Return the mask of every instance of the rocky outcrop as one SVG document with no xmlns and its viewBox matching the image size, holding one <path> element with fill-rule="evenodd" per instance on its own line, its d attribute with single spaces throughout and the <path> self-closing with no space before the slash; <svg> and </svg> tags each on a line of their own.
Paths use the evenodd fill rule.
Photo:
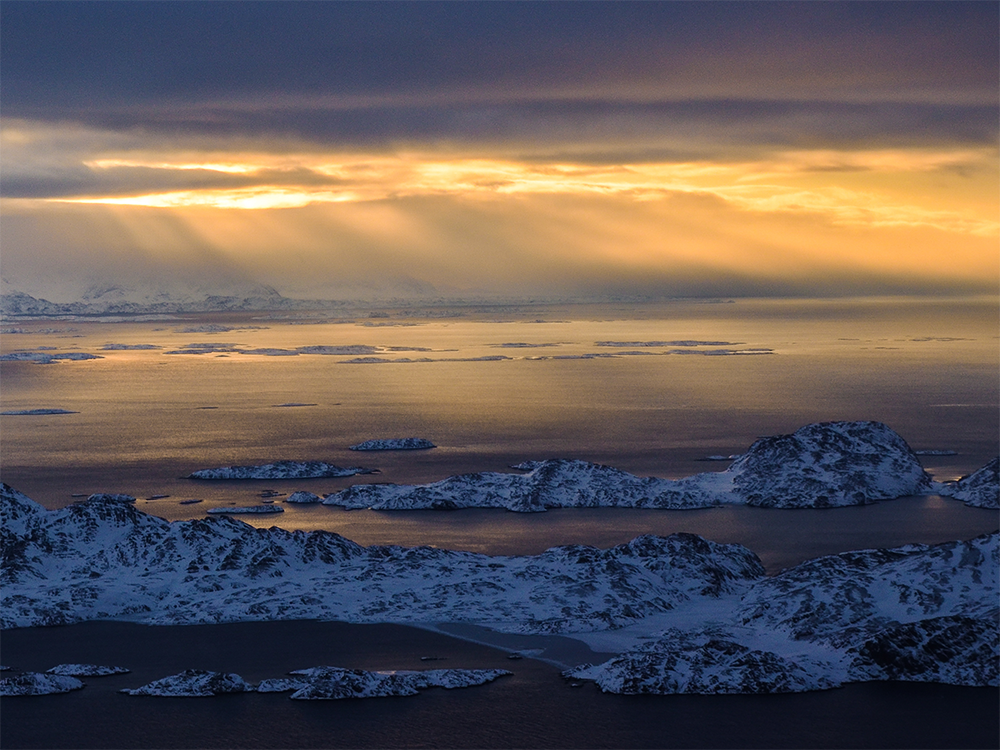
<svg viewBox="0 0 1000 750">
<path fill-rule="evenodd" d="M 1000 651 L 998 613 L 983 617 L 970 617 L 958 615 L 927 619 L 909 623 L 892 625 L 878 631 L 847 651 L 852 660 L 849 667 L 851 679 L 859 681 L 880 680 L 893 680 L 942 683 L 975 686 L 997 686 Z"/>
<path fill-rule="evenodd" d="M 837 683 L 814 664 L 800 664 L 788 657 L 723 638 L 712 638 L 702 643 L 680 646 L 665 638 L 642 648 L 627 652 L 597 667 L 577 668 L 566 673 L 569 677 L 594 680 L 603 691 L 624 694 L 732 694 L 800 692 L 834 687 Z"/>
</svg>

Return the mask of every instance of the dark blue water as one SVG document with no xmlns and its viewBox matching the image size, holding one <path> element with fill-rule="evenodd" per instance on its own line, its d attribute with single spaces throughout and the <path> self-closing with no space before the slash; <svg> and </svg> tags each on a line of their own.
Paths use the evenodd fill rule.
<svg viewBox="0 0 1000 750">
<path fill-rule="evenodd" d="M 0 743 L 3 748 L 417 748 L 996 748 L 1000 742 L 1000 695 L 996 689 L 898 683 L 869 683 L 816 693 L 758 696 L 621 696 L 601 693 L 594 685 L 572 688 L 553 666 L 534 660 L 509 661 L 505 652 L 403 626 L 292 622 L 173 627 L 153 627 L 122 623 L 86 623 L 67 627 L 6 631 L 1 642 L 3 664 L 39 671 L 68 660 L 130 666 L 132 674 L 86 680 L 87 688 L 67 695 L 1 699 Z M 190 667 L 234 671 L 251 681 L 279 676 L 292 669 L 326 664 L 367 669 L 420 669 L 429 666 L 420 656 L 442 657 L 432 667 L 513 669 L 514 675 L 484 686 L 460 690 L 432 689 L 414 697 L 337 701 L 292 701 L 284 694 L 248 694 L 196 699 L 138 698 L 116 692 Z"/>
</svg>

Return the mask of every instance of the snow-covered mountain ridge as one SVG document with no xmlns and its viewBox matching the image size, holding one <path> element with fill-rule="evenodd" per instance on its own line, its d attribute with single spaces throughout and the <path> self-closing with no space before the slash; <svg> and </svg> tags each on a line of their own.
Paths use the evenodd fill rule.
<svg viewBox="0 0 1000 750">
<path fill-rule="evenodd" d="M 332 533 L 256 529 L 235 519 L 218 518 L 170 523 L 139 511 L 126 496 L 97 495 L 58 511 L 49 511 L 5 485 L 0 493 L 3 520 L 2 627 L 58 624 L 90 619 L 131 617 L 157 623 L 205 623 L 254 619 L 329 618 L 362 622 L 475 621 L 516 632 L 568 632 L 621 626 L 701 597 L 717 597 L 740 590 L 741 582 L 763 576 L 764 569 L 755 554 L 738 545 L 719 545 L 685 533 L 665 538 L 645 536 L 606 551 L 582 546 L 555 547 L 535 557 L 495 557 L 430 548 L 363 547 Z"/>
<path fill-rule="evenodd" d="M 97 495 L 58 511 L 49 511 L 7 485 L 0 486 L 1 622 L 4 628 L 59 624 L 91 619 L 127 619 L 159 624 L 206 623 L 244 620 L 316 619 L 432 625 L 443 622 L 469 622 L 512 633 L 567 633 L 607 651 L 614 642 L 620 655 L 603 664 L 578 668 L 572 673 L 616 692 L 770 692 L 827 688 L 853 680 L 906 679 L 996 686 L 1000 639 L 1000 535 L 994 533 L 966 541 L 844 553 L 812 560 L 767 579 L 758 558 L 743 546 L 714 543 L 694 535 L 644 536 L 606 550 L 579 545 L 555 547 L 535 556 L 491 556 L 423 547 L 361 546 L 333 533 L 258 529 L 230 518 L 169 522 L 140 512 L 127 495 Z"/>
<path fill-rule="evenodd" d="M 867 504 L 878 500 L 931 492 L 933 485 L 914 452 L 899 435 L 880 422 L 823 422 L 805 426 L 792 434 L 760 438 L 724 471 L 704 473 L 676 480 L 636 476 L 611 467 L 575 460 L 528 461 L 514 466 L 526 474 L 487 472 L 450 477 L 434 484 L 411 486 L 384 484 L 355 485 L 326 497 L 323 503 L 348 508 L 370 508 L 382 510 L 500 507 L 519 512 L 539 512 L 549 508 L 602 506 L 683 509 L 725 504 L 744 504 L 767 507 L 831 507 Z"/>
</svg>

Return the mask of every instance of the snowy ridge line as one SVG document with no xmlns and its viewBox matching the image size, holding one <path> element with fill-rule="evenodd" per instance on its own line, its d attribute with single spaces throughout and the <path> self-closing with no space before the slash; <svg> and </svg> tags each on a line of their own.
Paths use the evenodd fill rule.
<svg viewBox="0 0 1000 750">
<path fill-rule="evenodd" d="M 540 512 L 550 508 L 603 506 L 678 509 L 707 507 L 723 504 L 743 504 L 765 507 L 833 507 L 868 504 L 876 501 L 932 492 L 934 486 L 913 451 L 899 435 L 880 422 L 824 422 L 805 426 L 792 434 L 760 438 L 724 471 L 703 473 L 677 480 L 642 478 L 608 466 L 575 460 L 529 461 L 513 466 L 526 474 L 487 472 L 455 476 L 428 485 L 358 484 L 325 497 L 324 504 L 356 509 L 398 510 L 497 507 L 519 512 Z"/>
<path fill-rule="evenodd" d="M 258 529 L 228 517 L 170 523 L 139 511 L 127 496 L 96 495 L 58 511 L 49 511 L 5 484 L 0 491 L 4 558 L 0 622 L 4 628 L 67 623 L 92 619 L 132 619 L 161 624 L 204 623 L 267 619 L 334 619 L 361 622 L 411 622 L 469 621 L 516 632 L 553 633 L 606 629 L 634 622 L 649 614 L 665 612 L 691 599 L 714 598 L 741 590 L 740 582 L 764 576 L 764 569 L 757 556 L 742 546 L 717 544 L 686 533 L 665 537 L 645 536 L 607 550 L 579 545 L 556 547 L 532 557 L 496 557 L 424 547 L 361 546 L 334 533 Z"/>
</svg>

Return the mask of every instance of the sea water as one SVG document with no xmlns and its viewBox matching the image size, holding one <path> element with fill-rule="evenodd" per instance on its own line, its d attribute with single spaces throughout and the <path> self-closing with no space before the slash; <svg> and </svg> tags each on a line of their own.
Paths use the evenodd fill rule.
<svg viewBox="0 0 1000 750">
<path fill-rule="evenodd" d="M 427 482 L 464 472 L 506 469 L 518 461 L 561 457 L 597 461 L 638 474 L 675 478 L 726 466 L 703 458 L 741 453 L 758 436 L 790 432 L 813 421 L 866 419 L 884 421 L 917 449 L 954 452 L 922 459 L 937 479 L 952 479 L 977 469 L 998 453 L 997 300 L 929 300 L 675 302 L 656 305 L 509 307 L 436 310 L 360 309 L 351 317 L 319 313 L 296 318 L 250 313 L 113 322 L 85 319 L 4 322 L 1 352 L 94 353 L 97 361 L 0 362 L 0 412 L 58 407 L 74 414 L 0 416 L 0 468 L 5 481 L 52 509 L 95 491 L 137 495 L 139 509 L 170 519 L 201 517 L 208 507 L 252 504 L 263 490 L 331 492 L 360 481 Z M 20 669 L 44 669 L 64 661 L 128 662 L 135 674 L 93 681 L 79 693 L 37 699 L 3 699 L 2 747 L 949 747 L 997 747 L 997 690 L 916 684 L 868 684 L 817 693 L 783 696 L 616 696 L 566 685 L 553 665 L 528 659 L 509 663 L 504 652 L 406 628 L 386 634 L 370 626 L 276 623 L 152 628 L 122 623 L 89 624 L 4 633 L 1 659 Z M 334 530 L 362 543 L 430 544 L 493 554 L 528 554 L 566 542 L 609 546 L 645 533 L 693 532 L 721 542 L 741 542 L 760 554 L 771 573 L 810 557 L 858 548 L 966 538 L 996 528 L 997 513 L 934 496 L 822 511 L 729 507 L 687 511 L 569 509 L 524 515 L 495 510 L 383 513 L 285 505 L 286 513 L 247 520 L 255 525 Z M 422 653 L 448 657 L 436 667 L 512 667 L 515 676 L 465 691 L 434 690 L 412 698 L 310 703 L 273 695 L 239 695 L 198 701 L 129 698 L 114 692 L 191 667 L 235 671 L 252 680 L 323 663 L 364 668 L 422 668 Z M 197 469 L 283 460 L 314 460 L 379 469 L 379 473 L 341 479 L 274 482 L 196 482 L 185 477 Z M 437 449 L 394 453 L 356 453 L 347 447 L 372 437 L 430 438 Z M 312 346 L 371 346 L 362 355 L 249 353 Z M 110 344 L 159 348 L 104 350 Z"/>
<path fill-rule="evenodd" d="M 518 461 L 560 457 L 596 461 L 638 474 L 675 478 L 726 466 L 698 459 L 742 452 L 759 436 L 791 432 L 812 421 L 868 419 L 886 422 L 916 449 L 954 451 L 955 456 L 926 456 L 925 467 L 939 479 L 953 479 L 979 468 L 998 452 L 998 405 L 996 300 L 899 300 L 831 301 L 741 300 L 730 303 L 475 309 L 429 312 L 375 311 L 390 318 L 323 316 L 291 319 L 262 314 L 191 316 L 140 322 L 101 322 L 89 319 L 5 322 L 1 351 L 84 352 L 103 356 L 95 361 L 0 362 L 0 412 L 57 407 L 77 414 L 0 416 L 0 455 L 4 480 L 51 508 L 68 504 L 73 494 L 112 492 L 207 501 L 162 511 L 167 517 L 198 516 L 213 504 L 245 504 L 266 487 L 328 493 L 360 481 L 427 482 L 464 472 L 506 469 Z M 282 460 L 324 460 L 338 465 L 377 468 L 380 474 L 279 485 L 192 482 L 183 477 L 201 468 Z M 426 437 L 439 447 L 426 451 L 358 454 L 347 447 L 372 437 Z M 370 347 L 374 354 L 274 356 L 309 346 Z M 159 348 L 104 350 L 109 344 Z"/>
<path fill-rule="evenodd" d="M 908 683 L 862 683 L 828 691 L 784 695 L 672 696 L 603 694 L 592 683 L 574 688 L 554 666 L 533 659 L 507 660 L 507 653 L 404 626 L 305 622 L 239 623 L 223 625 L 163 627 L 94 622 L 70 626 L 5 632 L 2 659 L 24 669 L 43 670 L 58 663 L 79 661 L 129 666 L 131 674 L 85 680 L 87 688 L 69 694 L 31 698 L 3 698 L 0 743 L 4 748 L 393 748 L 397 747 L 508 748 L 990 748 L 997 747 L 999 710 L 996 689 Z M 410 697 L 330 701 L 292 701 L 284 694 L 240 694 L 197 699 L 133 697 L 116 693 L 189 668 L 234 672 L 252 682 L 320 664 L 363 669 L 502 668 L 514 673 L 487 685 L 459 690 L 430 689 Z"/>
</svg>

